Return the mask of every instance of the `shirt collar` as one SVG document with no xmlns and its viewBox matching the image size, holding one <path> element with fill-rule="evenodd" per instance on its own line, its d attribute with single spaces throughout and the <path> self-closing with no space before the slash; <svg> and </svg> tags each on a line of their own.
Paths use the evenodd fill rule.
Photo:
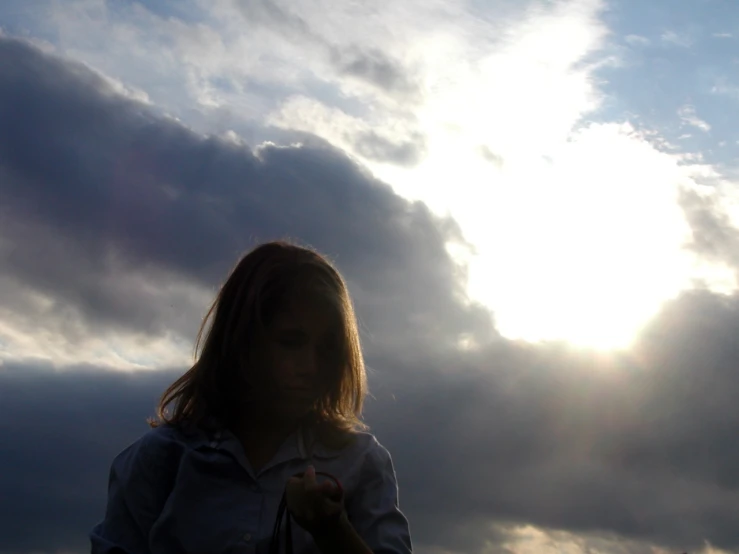
<svg viewBox="0 0 739 554">
<path fill-rule="evenodd" d="M 307 426 L 301 424 L 294 433 L 289 436 L 278 451 L 273 463 L 280 463 L 294 459 L 310 460 L 314 458 L 327 459 L 335 458 L 340 455 L 340 451 L 329 448 L 321 443 L 317 438 L 314 430 Z M 200 426 L 187 425 L 183 426 L 183 432 L 188 436 L 191 446 L 195 449 L 206 447 L 212 449 L 226 449 L 231 451 L 238 449 L 238 439 L 216 419 L 208 416 Z"/>
</svg>

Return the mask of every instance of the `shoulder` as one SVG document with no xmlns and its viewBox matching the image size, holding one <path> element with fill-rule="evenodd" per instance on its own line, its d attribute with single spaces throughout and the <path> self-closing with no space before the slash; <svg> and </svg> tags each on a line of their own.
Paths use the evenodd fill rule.
<svg viewBox="0 0 739 554">
<path fill-rule="evenodd" d="M 176 448 L 184 444 L 186 435 L 183 430 L 173 425 L 164 424 L 150 429 L 138 438 L 130 447 L 147 454 L 159 452 Z"/>
<path fill-rule="evenodd" d="M 163 425 L 150 429 L 123 449 L 115 458 L 113 463 L 114 467 L 120 471 L 131 470 L 138 468 L 153 470 L 158 467 L 167 466 L 181 453 L 186 444 L 185 435 L 181 429 L 171 425 Z"/>
<path fill-rule="evenodd" d="M 375 435 L 365 432 L 360 432 L 357 437 L 357 444 L 362 453 L 363 463 L 363 469 L 365 473 L 376 473 L 383 474 L 387 473 L 394 474 L 391 454 L 385 446 L 379 442 Z"/>
<path fill-rule="evenodd" d="M 346 458 L 353 458 L 370 454 L 379 449 L 383 448 L 372 433 L 361 431 L 350 431 L 338 430 L 327 427 L 310 430 L 308 436 L 315 438 L 314 448 L 324 455 L 330 457 L 340 456 Z"/>
<path fill-rule="evenodd" d="M 378 463 L 384 463 L 390 459 L 390 453 L 379 441 L 374 434 L 367 432 L 356 432 L 352 446 L 358 454 L 365 458 Z"/>
<path fill-rule="evenodd" d="M 391 456 L 387 448 L 382 445 L 375 436 L 369 433 L 358 433 L 354 447 L 356 456 L 353 475 L 347 488 L 347 509 L 352 521 L 363 534 L 365 539 L 372 540 L 373 551 L 394 552 L 406 552 L 405 549 L 386 548 L 385 540 L 393 541 L 407 533 L 407 524 L 398 510 L 398 484 Z M 388 535 L 396 538 L 387 539 Z"/>
<path fill-rule="evenodd" d="M 357 468 L 364 479 L 370 478 L 373 476 L 383 476 L 386 478 L 394 478 L 394 473 L 391 455 L 386 447 L 381 444 L 374 434 L 367 432 L 355 432 L 349 445 L 341 452 L 341 456 L 348 464 Z"/>
</svg>

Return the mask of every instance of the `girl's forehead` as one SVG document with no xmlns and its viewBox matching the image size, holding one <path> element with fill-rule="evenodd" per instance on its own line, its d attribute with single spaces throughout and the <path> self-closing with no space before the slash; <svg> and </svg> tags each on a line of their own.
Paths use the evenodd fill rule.
<svg viewBox="0 0 739 554">
<path fill-rule="evenodd" d="M 295 295 L 286 302 L 280 310 L 275 314 L 274 322 L 280 325 L 290 324 L 302 327 L 308 326 L 313 327 L 334 327 L 341 324 L 340 314 L 335 304 L 324 298 L 319 297 L 315 295 Z"/>
</svg>

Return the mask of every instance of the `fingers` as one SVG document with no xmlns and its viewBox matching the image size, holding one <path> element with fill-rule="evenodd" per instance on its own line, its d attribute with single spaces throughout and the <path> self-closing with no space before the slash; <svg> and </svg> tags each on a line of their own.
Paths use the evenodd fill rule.
<svg viewBox="0 0 739 554">
<path fill-rule="evenodd" d="M 322 495 L 328 498 L 336 498 L 339 491 L 338 487 L 331 481 L 325 481 L 319 485 L 318 492 Z"/>
<path fill-rule="evenodd" d="M 289 489 L 293 490 L 300 489 L 312 496 L 316 495 L 321 496 L 334 496 L 338 489 L 334 483 L 329 481 L 318 482 L 315 469 L 312 465 L 308 467 L 302 476 L 294 476 L 288 479 L 287 485 Z"/>
<path fill-rule="evenodd" d="M 343 509 L 343 505 L 339 502 L 325 498 L 324 497 L 322 505 L 322 510 L 325 515 L 329 517 L 333 516 L 340 513 Z"/>
<path fill-rule="evenodd" d="M 303 477 L 304 483 L 307 491 L 313 490 L 317 490 L 318 486 L 316 478 L 316 474 L 314 466 L 309 465 L 306 470 Z"/>
<path fill-rule="evenodd" d="M 304 490 L 307 494 L 304 516 L 307 521 L 311 522 L 316 518 L 315 506 L 315 502 L 307 499 L 313 497 L 318 489 L 318 486 L 316 478 L 315 469 L 312 465 L 309 465 L 306 470 L 303 476 L 303 484 Z"/>
<path fill-rule="evenodd" d="M 311 465 L 306 468 L 302 475 L 294 477 L 288 479 L 286 490 L 288 507 L 298 523 L 307 529 L 320 520 L 333 517 L 341 513 L 344 508 L 341 487 L 328 480 L 318 482 L 315 467 Z"/>
</svg>

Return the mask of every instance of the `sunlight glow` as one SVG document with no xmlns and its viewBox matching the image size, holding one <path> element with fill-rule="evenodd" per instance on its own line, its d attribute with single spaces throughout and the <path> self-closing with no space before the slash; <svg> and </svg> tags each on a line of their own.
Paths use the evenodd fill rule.
<svg viewBox="0 0 739 554">
<path fill-rule="evenodd" d="M 607 349 L 627 347 L 644 323 L 657 312 L 663 302 L 681 292 L 695 275 L 694 260 L 684 249 L 690 230 L 677 203 L 679 187 L 696 185 L 678 156 L 660 151 L 647 136 L 627 124 L 582 123 L 583 117 L 597 107 L 600 101 L 589 68 L 579 63 L 603 38 L 604 31 L 593 16 L 598 4 L 593 2 L 593 12 L 552 13 L 524 22 L 514 34 L 518 39 L 475 63 L 442 65 L 443 71 L 419 115 L 428 139 L 426 161 L 411 170 L 369 163 L 373 170 L 406 197 L 423 200 L 437 213 L 454 216 L 478 255 L 459 260 L 470 265 L 469 295 L 491 308 L 497 328 L 506 337 L 532 341 L 563 340 L 575 345 Z M 703 267 L 702 277 L 717 277 L 715 269 Z"/>
<path fill-rule="evenodd" d="M 579 346 L 609 349 L 628 347 L 644 324 L 657 313 L 663 303 L 698 282 L 727 291 L 736 289 L 736 280 L 728 269 L 697 261 L 686 248 L 691 233 L 677 199 L 682 187 L 698 187 L 694 172 L 712 173 L 697 157 L 675 154 L 657 133 L 640 130 L 627 121 L 608 123 L 587 120 L 604 103 L 595 70 L 616 61 L 600 53 L 608 32 L 600 16 L 605 3 L 595 0 L 581 0 L 534 7 L 506 26 L 504 34 L 491 32 L 472 45 L 453 32 L 416 36 L 417 67 L 423 83 L 423 97 L 413 109 L 413 120 L 395 119 L 382 109 L 354 116 L 313 99 L 293 96 L 267 118 L 272 125 L 315 133 L 344 148 L 403 197 L 424 202 L 437 214 L 454 218 L 477 253 L 473 255 L 449 251 L 461 263 L 469 265 L 468 296 L 490 308 L 497 328 L 505 337 L 531 341 L 560 340 Z M 414 129 L 424 137 L 425 156 L 420 164 L 407 168 L 362 157 L 348 138 L 361 130 L 372 130 L 392 141 L 404 141 Z"/>
<path fill-rule="evenodd" d="M 577 345 L 607 348 L 626 347 L 642 324 L 657 311 L 660 305 L 685 287 L 690 261 L 681 248 L 689 232 L 676 200 L 679 173 L 675 162 L 655 151 L 647 142 L 634 135 L 628 126 L 594 125 L 574 134 L 549 161 L 511 175 L 492 200 L 487 235 L 479 234 L 480 257 L 472 262 L 471 294 L 493 307 L 500 330 L 507 336 L 529 340 L 566 340 Z"/>
<path fill-rule="evenodd" d="M 506 159 L 500 168 L 473 154 L 471 148 L 455 138 L 437 138 L 433 143 L 445 156 L 429 156 L 428 166 L 414 175 L 440 195 L 423 194 L 424 200 L 442 213 L 445 209 L 456 218 L 478 255 L 465 259 L 470 265 L 469 295 L 492 309 L 498 329 L 507 337 L 528 340 L 565 340 L 576 345 L 604 348 L 626 347 L 643 323 L 657 311 L 662 302 L 678 293 L 687 283 L 691 260 L 681 247 L 687 239 L 688 228 L 676 201 L 678 186 L 684 179 L 675 159 L 656 150 L 627 125 L 592 125 L 573 134 L 546 158 Z M 457 196 L 449 197 L 447 183 L 455 183 Z"/>
</svg>

